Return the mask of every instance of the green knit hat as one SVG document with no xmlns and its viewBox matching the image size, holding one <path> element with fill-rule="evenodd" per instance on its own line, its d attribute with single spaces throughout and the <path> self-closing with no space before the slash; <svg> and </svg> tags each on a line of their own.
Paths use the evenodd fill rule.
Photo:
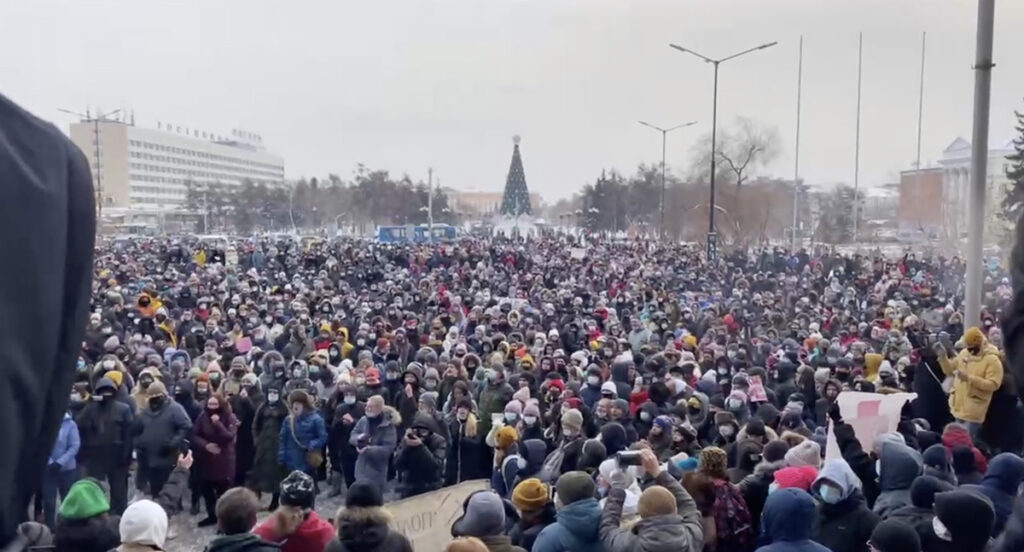
<svg viewBox="0 0 1024 552">
<path fill-rule="evenodd" d="M 109 503 L 102 489 L 93 479 L 83 479 L 73 484 L 60 506 L 59 513 L 62 518 L 70 520 L 82 520 L 98 516 L 109 511 Z"/>
</svg>

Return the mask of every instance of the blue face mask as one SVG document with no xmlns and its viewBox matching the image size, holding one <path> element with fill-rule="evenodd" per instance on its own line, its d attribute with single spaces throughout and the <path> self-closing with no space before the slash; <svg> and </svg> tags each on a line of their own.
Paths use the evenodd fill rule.
<svg viewBox="0 0 1024 552">
<path fill-rule="evenodd" d="M 769 485 L 768 492 L 769 495 L 773 493 L 779 488 L 777 482 L 773 482 Z"/>
<path fill-rule="evenodd" d="M 819 489 L 819 495 L 822 501 L 827 504 L 836 504 L 842 500 L 842 491 L 831 485 L 826 485 L 822 484 Z"/>
</svg>

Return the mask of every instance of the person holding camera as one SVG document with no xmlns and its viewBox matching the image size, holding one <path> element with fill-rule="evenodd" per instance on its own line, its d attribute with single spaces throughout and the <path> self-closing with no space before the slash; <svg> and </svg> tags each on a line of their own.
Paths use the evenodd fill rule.
<svg viewBox="0 0 1024 552">
<path fill-rule="evenodd" d="M 440 434 L 435 420 L 427 414 L 421 412 L 416 414 L 396 452 L 396 467 L 399 473 L 401 483 L 399 487 L 401 498 L 407 498 L 442 488 L 447 442 Z"/>
<path fill-rule="evenodd" d="M 629 480 L 622 471 L 622 466 L 611 476 L 608 494 L 601 516 L 600 531 L 601 540 L 607 552 L 630 552 L 654 549 L 669 549 L 690 552 L 700 552 L 703 546 L 702 517 L 694 500 L 677 480 L 662 468 L 653 452 L 646 448 L 639 451 L 639 461 L 645 472 L 656 483 L 642 492 L 637 503 L 637 512 L 641 519 L 629 529 L 620 528 L 623 506 L 626 496 L 626 487 Z"/>
</svg>

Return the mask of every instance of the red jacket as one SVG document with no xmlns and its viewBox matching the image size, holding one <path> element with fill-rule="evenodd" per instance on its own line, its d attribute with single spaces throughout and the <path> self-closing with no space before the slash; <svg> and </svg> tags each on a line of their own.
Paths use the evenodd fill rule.
<svg viewBox="0 0 1024 552">
<path fill-rule="evenodd" d="M 252 533 L 267 541 L 281 544 L 283 552 L 322 552 L 335 535 L 335 531 L 332 525 L 317 515 L 315 511 L 311 511 L 295 532 L 291 535 L 283 537 L 276 534 L 273 515 L 253 529 Z"/>
</svg>

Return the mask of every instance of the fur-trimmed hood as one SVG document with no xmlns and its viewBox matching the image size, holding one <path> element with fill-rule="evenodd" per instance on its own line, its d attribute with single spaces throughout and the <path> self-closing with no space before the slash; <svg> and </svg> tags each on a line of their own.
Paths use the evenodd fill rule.
<svg viewBox="0 0 1024 552">
<path fill-rule="evenodd" d="M 373 550 L 378 548 L 387 538 L 390 531 L 389 526 L 393 519 L 392 514 L 382 507 L 368 507 L 364 508 L 344 508 L 339 511 L 336 518 L 336 527 L 340 542 L 344 545 L 346 550 Z"/>
<path fill-rule="evenodd" d="M 403 420 L 401 414 L 393 407 L 385 405 L 382 411 L 382 424 L 390 423 L 396 426 L 400 426 Z"/>
</svg>

